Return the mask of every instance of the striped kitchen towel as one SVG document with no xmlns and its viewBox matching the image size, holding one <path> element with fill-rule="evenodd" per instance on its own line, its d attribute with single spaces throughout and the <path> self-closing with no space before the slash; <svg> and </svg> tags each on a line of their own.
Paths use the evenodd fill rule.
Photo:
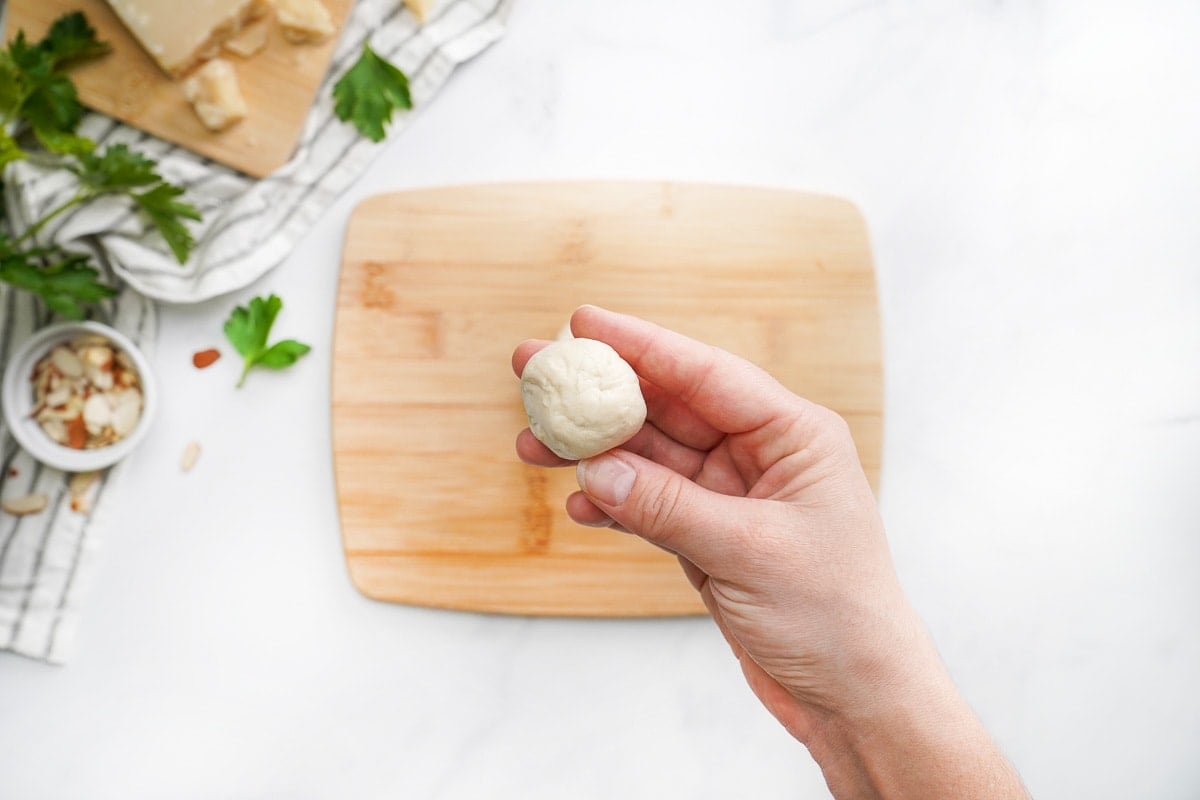
<svg viewBox="0 0 1200 800">
<path fill-rule="evenodd" d="M 502 37 L 512 0 L 443 0 L 423 25 L 397 0 L 358 0 L 345 26 L 330 69 L 305 122 L 298 147 L 288 165 L 258 181 L 101 115 L 87 114 L 79 131 L 104 146 L 123 142 L 157 160 L 164 177 L 187 188 L 189 200 L 201 211 L 204 221 L 193 228 L 198 243 L 190 262 L 181 268 L 157 235 L 124 202 L 103 199 L 60 216 L 38 233 L 38 240 L 92 253 L 119 295 L 94 309 L 94 316 L 129 334 L 145 351 L 153 348 L 157 320 L 153 300 L 196 302 L 246 286 L 282 261 L 325 208 L 364 171 L 383 144 L 371 143 L 333 115 L 332 84 L 353 64 L 365 42 L 407 73 L 416 111 L 393 118 L 387 140 L 395 139 L 442 87 L 455 68 Z M 0 420 L 0 497 L 16 497 L 36 491 L 48 494 L 52 502 L 42 513 L 17 518 L 0 512 L 0 649 L 60 664 L 69 657 L 80 594 L 86 582 L 90 554 L 104 530 L 105 499 L 121 474 L 120 465 L 105 472 L 91 487 L 83 511 L 71 509 L 70 476 L 35 463 L 16 444 Z M 65 171 L 46 172 L 27 162 L 14 162 L 4 172 L 6 222 L 16 234 L 71 195 L 75 187 Z M 0 370 L 18 344 L 51 318 L 30 296 L 0 283 Z"/>
</svg>

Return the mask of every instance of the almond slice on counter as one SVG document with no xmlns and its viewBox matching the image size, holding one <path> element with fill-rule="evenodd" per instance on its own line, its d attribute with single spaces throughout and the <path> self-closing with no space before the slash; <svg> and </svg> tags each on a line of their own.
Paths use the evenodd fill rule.
<svg viewBox="0 0 1200 800">
<path fill-rule="evenodd" d="M 68 489 L 71 500 L 71 509 L 77 513 L 88 514 L 92 509 L 93 498 L 90 491 L 97 482 L 100 475 L 99 470 L 74 474 L 69 483 Z"/>
<path fill-rule="evenodd" d="M 21 516 L 39 513 L 48 506 L 48 496 L 42 493 L 34 493 L 20 497 L 6 499 L 0 502 L 0 507 L 4 512 L 16 516 Z"/>
<path fill-rule="evenodd" d="M 211 365 L 221 357 L 220 351 L 214 348 L 198 351 L 193 354 L 192 361 L 194 366 L 199 369 L 204 369 Z"/>
<path fill-rule="evenodd" d="M 182 454 L 180 462 L 180 467 L 183 472 L 188 472 L 194 467 L 200 454 L 200 445 L 195 441 L 191 441 L 186 446 Z"/>
</svg>

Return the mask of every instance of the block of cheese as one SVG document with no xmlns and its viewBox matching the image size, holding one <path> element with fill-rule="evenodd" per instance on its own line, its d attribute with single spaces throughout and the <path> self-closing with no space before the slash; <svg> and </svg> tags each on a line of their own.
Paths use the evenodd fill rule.
<svg viewBox="0 0 1200 800">
<path fill-rule="evenodd" d="M 269 0 L 190 0 L 185 5 L 173 0 L 106 0 L 118 17 L 162 69 L 173 77 L 180 76 L 200 62 L 216 54 L 224 41 L 250 22 L 263 16 L 270 10 Z"/>
<path fill-rule="evenodd" d="M 185 95 L 204 125 L 212 131 L 224 130 L 245 117 L 247 108 L 238 83 L 235 70 L 230 62 L 218 57 L 207 62 L 185 80 L 183 86 Z"/>
<path fill-rule="evenodd" d="M 276 18 L 286 39 L 292 43 L 301 44 L 317 43 L 329 37 L 334 32 L 335 27 L 330 13 L 320 0 L 276 0 Z"/>
</svg>

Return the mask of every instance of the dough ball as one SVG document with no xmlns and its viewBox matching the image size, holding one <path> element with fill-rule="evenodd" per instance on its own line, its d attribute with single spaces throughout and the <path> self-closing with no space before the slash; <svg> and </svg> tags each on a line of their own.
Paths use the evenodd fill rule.
<svg viewBox="0 0 1200 800">
<path fill-rule="evenodd" d="M 521 376 L 522 396 L 530 427 L 537 439 L 563 459 L 578 460 L 600 454 L 629 440 L 639 431 L 646 418 L 646 407 L 636 372 L 610 346 L 597 340 L 574 338 L 551 343 L 529 359 Z"/>
<path fill-rule="evenodd" d="M 559 330 L 555 338 L 558 341 L 575 338 L 572 331 L 569 319 Z"/>
</svg>

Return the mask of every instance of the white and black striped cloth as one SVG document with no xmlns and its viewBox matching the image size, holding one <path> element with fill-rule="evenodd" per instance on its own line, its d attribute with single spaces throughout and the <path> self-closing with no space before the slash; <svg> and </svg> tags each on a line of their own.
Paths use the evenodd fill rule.
<svg viewBox="0 0 1200 800">
<path fill-rule="evenodd" d="M 129 334 L 150 354 L 157 329 L 153 299 L 191 303 L 246 286 L 282 261 L 325 208 L 362 173 L 382 145 L 368 141 L 333 115 L 331 86 L 356 59 L 365 41 L 407 73 L 417 111 L 431 100 L 457 66 L 481 52 L 502 36 L 511 0 L 442 0 L 424 26 L 397 0 L 358 0 L 345 26 L 330 69 L 307 118 L 297 150 L 287 165 L 265 179 L 255 180 L 103 116 L 89 113 L 80 131 L 103 145 L 125 142 L 158 161 L 163 176 L 188 188 L 187 199 L 200 209 L 205 221 L 193 229 L 199 242 L 189 263 L 181 267 L 155 233 L 124 202 L 101 200 L 62 215 L 40 232 L 38 240 L 92 252 L 119 294 L 96 309 L 94 316 Z M 89 554 L 103 532 L 104 498 L 122 471 L 117 465 L 100 478 L 93 510 L 85 514 L 71 511 L 66 474 L 37 464 L 18 448 L 0 420 L 0 497 L 20 496 L 38 490 L 52 499 L 45 512 L 19 518 L 0 513 L 0 649 L 60 664 L 69 657 L 79 597 L 88 571 Z M 26 162 L 14 162 L 4 174 L 6 212 L 10 228 L 17 233 L 70 196 L 75 187 L 65 171 L 46 172 Z M 0 283 L 0 370 L 20 341 L 51 320 L 33 299 Z M 413 114 L 393 118 L 387 139 L 399 136 Z"/>
</svg>

